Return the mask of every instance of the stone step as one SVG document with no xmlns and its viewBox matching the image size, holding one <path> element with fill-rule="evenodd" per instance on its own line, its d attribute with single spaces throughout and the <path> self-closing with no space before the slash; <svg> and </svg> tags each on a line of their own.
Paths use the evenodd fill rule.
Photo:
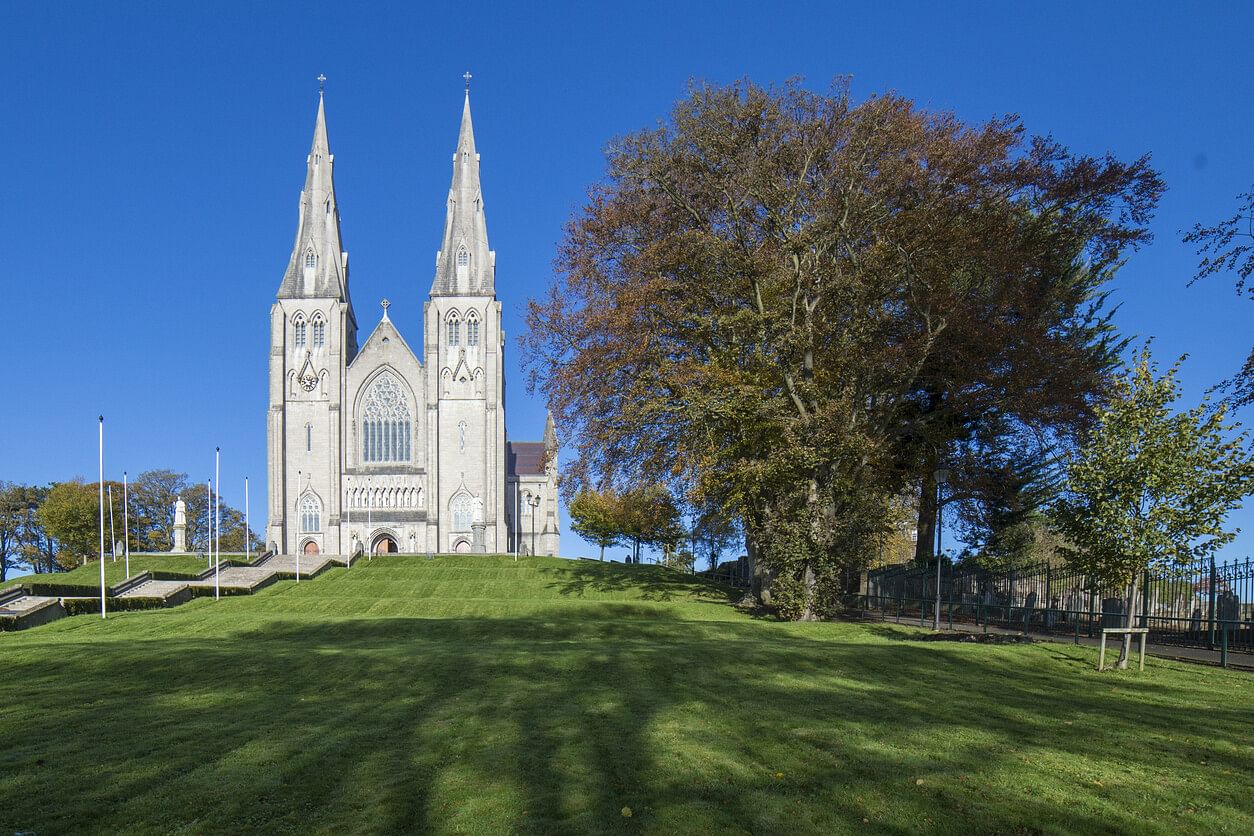
<svg viewBox="0 0 1254 836">
<path fill-rule="evenodd" d="M 19 615 L 48 603 L 58 601 L 57 597 L 27 595 L 18 595 L 3 602 L 0 606 L 0 616 L 11 615 Z"/>
<path fill-rule="evenodd" d="M 146 597 L 156 597 L 165 598 L 190 584 L 189 580 L 149 580 L 128 588 L 117 596 L 121 598 Z"/>
</svg>

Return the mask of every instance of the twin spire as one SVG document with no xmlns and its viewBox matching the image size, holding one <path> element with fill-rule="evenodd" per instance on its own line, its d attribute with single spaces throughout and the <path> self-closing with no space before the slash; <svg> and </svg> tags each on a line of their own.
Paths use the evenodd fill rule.
<svg viewBox="0 0 1254 836">
<path fill-rule="evenodd" d="M 291 258 L 278 294 L 279 298 L 310 297 L 331 297 L 348 303 L 348 257 L 341 244 L 340 224 L 333 180 L 333 156 L 330 152 L 326 122 L 324 97 L 321 91 L 311 149 L 307 161 L 307 176 L 301 195 L 297 234 Z"/>
<path fill-rule="evenodd" d="M 342 250 L 339 217 L 332 174 L 334 156 L 330 153 L 326 122 L 324 96 L 321 91 L 304 189 L 301 194 L 298 228 L 292 256 L 277 296 L 281 298 L 335 298 L 348 304 L 348 254 Z M 453 171 L 441 248 L 437 255 L 431 295 L 494 295 L 495 253 L 489 249 L 479 173 L 479 156 L 475 149 L 468 80 L 456 152 L 453 157 Z"/>
<path fill-rule="evenodd" d="M 475 147 L 468 86 L 467 86 L 456 151 L 453 156 L 453 170 L 446 211 L 446 219 L 441 247 L 436 256 L 436 270 L 430 293 L 434 295 L 494 295 L 495 253 L 489 249 L 479 170 L 479 157 Z"/>
</svg>

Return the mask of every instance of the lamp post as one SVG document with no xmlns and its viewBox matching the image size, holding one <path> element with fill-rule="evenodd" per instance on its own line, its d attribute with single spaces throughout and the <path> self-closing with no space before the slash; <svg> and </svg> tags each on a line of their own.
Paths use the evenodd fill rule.
<svg viewBox="0 0 1254 836">
<path fill-rule="evenodd" d="M 246 563 L 250 563 L 250 547 L 251 531 L 249 521 L 249 489 L 248 478 L 246 475 L 245 482 L 245 527 L 244 538 L 246 550 Z"/>
<path fill-rule="evenodd" d="M 940 631 L 940 623 L 941 594 L 942 526 L 941 487 L 947 482 L 950 472 L 947 468 L 941 467 L 934 470 L 934 476 L 936 483 L 936 526 L 937 540 L 936 559 L 937 563 L 935 608 L 934 615 L 934 631 Z"/>
<path fill-rule="evenodd" d="M 535 531 L 536 523 L 536 518 L 541 501 L 539 491 L 530 498 L 529 503 L 532 508 L 531 518 L 532 538 L 531 536 L 532 556 L 536 556 L 536 535 Z"/>
</svg>

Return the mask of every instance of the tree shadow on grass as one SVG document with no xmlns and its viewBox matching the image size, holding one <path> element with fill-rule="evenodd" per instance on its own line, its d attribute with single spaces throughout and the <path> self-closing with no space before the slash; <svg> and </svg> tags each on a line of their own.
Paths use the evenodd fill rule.
<svg viewBox="0 0 1254 836">
<path fill-rule="evenodd" d="M 565 596 L 601 598 L 623 596 L 644 600 L 665 602 L 687 600 L 714 603 L 729 603 L 737 599 L 734 589 L 700 577 L 682 573 L 670 568 L 653 565 L 572 561 L 569 566 L 541 570 L 555 578 L 549 586 Z"/>
<path fill-rule="evenodd" d="M 889 642 L 857 630 L 834 636 L 821 625 L 771 627 L 751 622 L 689 623 L 652 610 L 647 618 L 554 610 L 525 618 L 272 620 L 195 635 L 133 641 L 101 630 L 64 635 L 37 653 L 7 654 L 0 706 L 0 823 L 11 829 L 136 831 L 561 832 L 838 832 L 873 825 L 884 831 L 1138 830 L 1144 826 L 1146 784 L 1168 793 L 1172 771 L 1254 771 L 1254 757 L 1238 736 L 1248 727 L 1250 699 L 1207 705 L 1200 690 L 1168 699 L 1144 682 L 1121 683 L 1119 693 L 1085 671 L 1063 670 L 1034 648 L 973 648 Z M 1208 812 L 1181 830 L 1250 821 L 1223 780 L 1190 783 L 1188 800 Z M 1182 739 L 1174 751 L 1152 737 L 1163 728 Z M 1057 775 L 1060 755 L 1077 774 Z M 1091 767 L 1105 782 L 1100 788 L 1082 770 Z"/>
</svg>

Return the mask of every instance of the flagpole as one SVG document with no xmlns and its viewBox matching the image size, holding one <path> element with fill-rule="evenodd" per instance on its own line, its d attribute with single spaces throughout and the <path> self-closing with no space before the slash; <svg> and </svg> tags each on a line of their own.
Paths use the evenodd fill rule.
<svg viewBox="0 0 1254 836">
<path fill-rule="evenodd" d="M 99 418 L 99 494 L 100 568 L 101 614 L 102 619 L 106 619 L 106 596 L 104 562 L 104 501 L 103 462 L 103 427 L 104 419 L 102 414 Z"/>
<path fill-rule="evenodd" d="M 109 516 L 110 530 L 110 534 L 112 561 L 116 563 L 116 539 L 114 525 L 114 511 L 112 502 L 111 485 L 108 485 L 108 492 Z"/>
<path fill-rule="evenodd" d="M 215 600 L 219 599 L 220 593 L 220 585 L 219 581 L 220 573 L 220 456 L 220 447 L 215 449 L 215 475 L 214 479 L 215 485 L 215 527 L 214 544 L 215 558 L 214 562 L 215 568 Z"/>
<path fill-rule="evenodd" d="M 246 548 L 246 563 L 250 562 L 250 544 L 251 534 L 249 520 L 249 493 L 248 478 L 246 475 L 245 480 L 245 527 L 244 540 Z"/>
<path fill-rule="evenodd" d="M 296 512 L 297 519 L 301 520 L 301 500 L 300 496 L 301 488 L 301 484 L 303 477 L 302 471 L 298 470 L 298 483 L 297 487 L 298 501 Z M 296 583 L 299 584 L 300 576 L 300 556 L 303 549 L 298 539 L 297 543 L 298 547 L 296 551 Z"/>
<path fill-rule="evenodd" d="M 124 549 L 125 557 L 126 577 L 130 578 L 129 569 L 129 519 L 128 496 L 128 474 L 124 470 Z"/>
</svg>

